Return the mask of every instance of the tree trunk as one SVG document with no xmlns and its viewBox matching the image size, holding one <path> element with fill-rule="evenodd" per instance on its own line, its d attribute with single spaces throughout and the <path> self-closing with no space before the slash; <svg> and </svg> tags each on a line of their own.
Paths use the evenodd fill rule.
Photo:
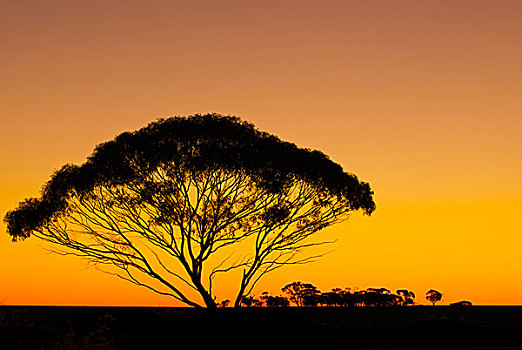
<svg viewBox="0 0 522 350">
<path fill-rule="evenodd" d="M 240 308 L 241 306 L 241 302 L 244 296 L 244 291 L 246 287 L 242 281 L 239 291 L 234 303 L 234 308 Z"/>
<path fill-rule="evenodd" d="M 200 295 L 201 295 L 206 306 L 209 311 L 214 311 L 217 309 L 217 305 L 214 299 L 207 291 L 201 283 L 197 278 L 192 278 L 192 280 L 194 284 Z"/>
<path fill-rule="evenodd" d="M 209 296 L 208 298 L 204 297 L 203 299 L 205 302 L 206 307 L 207 305 L 207 310 L 211 312 L 212 312 L 216 311 L 217 307 L 217 305 L 215 301 Z"/>
<path fill-rule="evenodd" d="M 217 305 L 214 299 L 205 291 L 202 293 L 200 292 L 202 296 L 206 306 L 209 311 L 214 311 L 217 309 Z"/>
</svg>

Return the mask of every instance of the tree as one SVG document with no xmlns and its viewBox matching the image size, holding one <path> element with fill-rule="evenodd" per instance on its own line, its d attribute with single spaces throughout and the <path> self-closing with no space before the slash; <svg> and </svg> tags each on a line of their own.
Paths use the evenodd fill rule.
<svg viewBox="0 0 522 350">
<path fill-rule="evenodd" d="M 297 281 L 298 282 L 293 282 L 283 287 L 281 290 L 289 296 L 289 300 L 293 302 L 298 306 L 316 306 L 319 302 L 319 297 L 321 293 L 316 286 L 309 283 L 304 283 Z"/>
<path fill-rule="evenodd" d="M 340 295 L 340 305 L 346 307 L 352 307 L 356 305 L 356 294 L 352 293 L 350 288 L 345 288 L 345 289 L 338 292 Z"/>
<path fill-rule="evenodd" d="M 457 307 L 464 306 L 472 306 L 472 303 L 469 301 L 463 300 L 465 301 L 453 302 L 455 303 L 450 303 L 450 306 L 459 306 Z"/>
<path fill-rule="evenodd" d="M 273 296 L 268 294 L 270 293 L 266 292 L 263 292 L 260 298 L 264 302 L 267 307 L 288 307 L 289 305 L 289 301 L 286 297 L 282 296 Z"/>
<path fill-rule="evenodd" d="M 241 303 L 242 306 L 251 307 L 261 307 L 263 306 L 263 302 L 260 300 L 259 300 L 252 296 L 246 296 L 242 298 Z"/>
<path fill-rule="evenodd" d="M 218 305 L 219 307 L 224 308 L 228 307 L 228 306 L 230 302 L 230 300 L 228 299 L 224 299 L 226 300 L 222 300 Z"/>
<path fill-rule="evenodd" d="M 32 235 L 53 244 L 57 252 L 84 257 L 123 279 L 176 299 L 190 306 L 216 308 L 212 287 L 217 275 L 235 270 L 240 272 L 238 290 L 234 304 L 237 308 L 262 276 L 282 266 L 309 262 L 320 256 L 297 256 L 302 251 L 325 242 L 311 240 L 315 233 L 329 226 L 347 219 L 351 212 L 360 210 L 369 216 L 375 209 L 370 186 L 345 171 L 321 152 L 300 148 L 265 132 L 258 131 L 254 126 L 235 117 L 208 114 L 158 120 L 137 131 L 121 133 L 114 140 L 99 144 L 81 167 L 68 164 L 57 170 L 43 188 L 41 197 L 27 199 L 5 215 L 7 230 L 14 241 L 26 239 Z"/>
<path fill-rule="evenodd" d="M 400 304 L 401 298 L 400 296 L 394 294 L 389 290 L 385 288 L 369 288 L 358 296 L 362 299 L 362 303 L 366 306 L 373 306 L 382 307 L 395 306 Z"/>
<path fill-rule="evenodd" d="M 431 289 L 426 294 L 426 299 L 432 303 L 434 305 L 436 305 L 434 304 L 442 299 L 442 294 L 439 292 L 435 290 Z"/>
<path fill-rule="evenodd" d="M 320 304 L 325 305 L 330 307 L 343 305 L 342 304 L 342 289 L 338 288 L 334 288 L 329 292 L 325 292 L 321 293 L 320 298 Z"/>
<path fill-rule="evenodd" d="M 402 306 L 413 305 L 414 303 L 415 295 L 413 291 L 409 291 L 405 289 L 399 289 L 401 290 L 397 290 L 396 293 L 401 299 L 400 303 Z"/>
</svg>

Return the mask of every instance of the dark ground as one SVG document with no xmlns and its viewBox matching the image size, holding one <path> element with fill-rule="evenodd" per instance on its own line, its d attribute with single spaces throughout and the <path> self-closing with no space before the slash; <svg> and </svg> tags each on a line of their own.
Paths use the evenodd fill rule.
<svg viewBox="0 0 522 350">
<path fill-rule="evenodd" d="M 363 349 L 404 348 L 464 348 L 505 349 L 522 348 L 522 307 L 475 306 L 471 307 L 424 306 L 377 308 L 280 308 L 221 309 L 214 315 L 209 315 L 203 310 L 184 308 L 106 307 L 64 307 L 0 306 L 0 349 L 165 349 Z"/>
</svg>

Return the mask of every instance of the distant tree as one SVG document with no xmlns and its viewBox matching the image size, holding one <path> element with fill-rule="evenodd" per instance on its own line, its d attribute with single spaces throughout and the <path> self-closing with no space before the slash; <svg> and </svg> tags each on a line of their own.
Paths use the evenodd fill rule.
<svg viewBox="0 0 522 350">
<path fill-rule="evenodd" d="M 351 292 L 350 288 L 346 288 L 346 289 L 339 291 L 338 293 L 340 296 L 340 305 L 344 307 L 348 307 L 355 306 L 356 302 L 356 298 L 355 294 Z"/>
<path fill-rule="evenodd" d="M 251 307 L 253 304 L 254 298 L 251 296 L 247 296 L 243 298 L 241 302 L 242 304 L 242 306 L 249 307 Z"/>
<path fill-rule="evenodd" d="M 387 299 L 384 305 L 382 306 L 398 306 L 402 305 L 402 298 L 399 296 L 393 293 L 391 293 L 387 295 Z"/>
<path fill-rule="evenodd" d="M 270 296 L 266 302 L 267 307 L 287 307 L 289 306 L 289 302 L 287 298 L 283 296 Z"/>
<path fill-rule="evenodd" d="M 361 298 L 362 302 L 365 306 L 375 306 L 382 307 L 395 306 L 400 304 L 401 297 L 392 293 L 388 289 L 384 288 L 368 288 L 364 293 L 360 293 L 359 296 Z"/>
<path fill-rule="evenodd" d="M 334 288 L 336 289 L 333 289 L 329 292 L 325 292 L 321 293 L 319 300 L 320 300 L 320 304 L 331 307 L 334 306 L 341 306 L 342 304 L 342 289 L 338 288 Z"/>
<path fill-rule="evenodd" d="M 267 307 L 288 307 L 289 305 L 289 301 L 286 297 L 282 296 L 273 296 L 268 294 L 270 293 L 266 292 L 263 292 L 260 298 L 260 299 L 264 301 L 264 302 Z"/>
<path fill-rule="evenodd" d="M 405 306 L 414 304 L 415 295 L 413 291 L 409 291 L 405 289 L 401 289 L 396 291 L 396 294 L 401 298 L 400 305 Z"/>
<path fill-rule="evenodd" d="M 354 292 L 354 306 L 365 306 L 365 300 L 366 290 L 358 290 Z"/>
<path fill-rule="evenodd" d="M 321 255 L 297 258 L 299 252 L 325 242 L 310 242 L 311 236 L 322 229 L 347 219 L 351 212 L 358 210 L 370 215 L 375 208 L 370 186 L 345 171 L 321 152 L 301 148 L 258 130 L 252 125 L 234 117 L 209 114 L 158 120 L 137 131 L 122 133 L 113 140 L 99 145 L 83 165 L 65 165 L 53 175 L 43 188 L 41 197 L 28 199 L 6 214 L 7 231 L 15 241 L 35 236 L 54 245 L 59 253 L 81 256 L 101 266 L 110 266 L 109 272 L 135 284 L 172 297 L 190 306 L 217 308 L 212 288 L 216 275 L 234 270 L 242 270 L 234 306 L 239 307 L 262 276 L 282 266 L 310 262 Z M 228 259 L 223 257 L 245 252 L 246 247 L 250 247 L 250 255 Z"/>
<path fill-rule="evenodd" d="M 311 290 L 307 293 L 303 294 L 302 299 L 302 305 L 306 307 L 316 307 L 319 305 L 320 301 L 320 291 L 316 290 Z"/>
<path fill-rule="evenodd" d="M 226 300 L 222 300 L 219 305 L 219 307 L 224 308 L 228 307 L 228 306 L 230 302 L 230 300 L 228 299 L 224 299 Z"/>
<path fill-rule="evenodd" d="M 321 293 L 315 286 L 309 283 L 304 283 L 297 281 L 299 282 L 293 282 L 289 284 L 282 288 L 282 291 L 288 295 L 290 301 L 294 302 L 298 306 L 316 306 L 319 302 L 319 297 Z"/>
<path fill-rule="evenodd" d="M 259 307 L 263 306 L 263 302 L 260 300 L 259 300 L 252 296 L 247 296 L 243 298 L 241 302 L 242 304 L 242 306 L 249 307 Z"/>
<path fill-rule="evenodd" d="M 303 288 L 303 283 L 299 281 L 298 281 L 287 284 L 288 285 L 283 286 L 282 291 L 287 294 L 290 301 L 294 303 L 298 306 L 302 306 L 301 303 L 301 292 L 304 287 Z"/>
<path fill-rule="evenodd" d="M 426 299 L 434 305 L 436 305 L 434 304 L 442 299 L 442 294 L 439 292 L 435 290 L 431 289 L 426 294 Z"/>
<path fill-rule="evenodd" d="M 385 288 L 381 287 L 382 288 L 368 288 L 367 291 L 370 292 L 374 292 L 382 295 L 386 294 L 390 294 L 391 292 L 391 291 Z"/>
<path fill-rule="evenodd" d="M 472 303 L 469 301 L 458 301 L 460 302 L 450 303 L 450 306 L 472 306 Z"/>
<path fill-rule="evenodd" d="M 381 306 L 379 305 L 382 301 L 382 297 L 378 292 L 370 290 L 366 290 L 365 293 L 361 294 L 363 301 L 364 306 Z"/>
</svg>

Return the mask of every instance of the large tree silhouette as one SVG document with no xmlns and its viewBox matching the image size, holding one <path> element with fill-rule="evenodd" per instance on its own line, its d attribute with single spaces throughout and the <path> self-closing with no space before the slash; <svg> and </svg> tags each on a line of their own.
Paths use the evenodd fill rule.
<svg viewBox="0 0 522 350">
<path fill-rule="evenodd" d="M 342 169 L 321 152 L 300 148 L 267 133 L 258 131 L 253 125 L 234 117 L 210 114 L 160 119 L 137 131 L 121 133 L 114 140 L 98 145 L 82 166 L 65 165 L 53 175 L 43 188 L 41 197 L 27 199 L 5 215 L 8 232 L 14 241 L 34 236 L 52 243 L 59 253 L 85 257 L 101 266 L 112 265 L 116 275 L 133 283 L 172 297 L 188 305 L 214 308 L 213 283 L 217 274 L 239 270 L 239 286 L 234 305 L 238 307 L 262 276 L 284 265 L 309 262 L 314 256 L 298 257 L 298 252 L 322 242 L 308 239 L 317 231 L 348 218 L 350 212 L 360 210 L 369 215 L 375 208 L 370 187 Z"/>
</svg>

